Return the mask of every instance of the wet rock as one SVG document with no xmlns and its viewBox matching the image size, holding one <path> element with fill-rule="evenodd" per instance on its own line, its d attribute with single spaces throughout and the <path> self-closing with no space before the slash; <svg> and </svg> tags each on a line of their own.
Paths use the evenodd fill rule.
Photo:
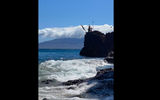
<svg viewBox="0 0 160 100">
<path fill-rule="evenodd" d="M 113 95 L 113 90 L 114 80 L 113 75 L 114 77 L 114 70 L 111 68 L 107 68 L 109 69 L 103 69 L 98 71 L 96 75 L 97 76 L 95 76 L 91 78 L 84 79 L 72 80 L 65 82 L 63 82 L 63 85 L 78 85 L 84 82 L 87 82 L 88 85 L 93 83 L 95 82 L 97 83 L 88 89 L 87 90 L 87 91 L 79 95 L 73 96 L 75 97 L 90 98 L 96 97 L 95 98 L 110 96 Z M 74 87 L 69 87 L 66 89 L 74 89 Z"/>
<path fill-rule="evenodd" d="M 69 87 L 66 89 L 76 89 L 73 87 Z"/>
<path fill-rule="evenodd" d="M 41 82 L 41 83 L 48 84 L 51 82 L 53 82 L 53 80 L 44 80 L 42 81 Z"/>
<path fill-rule="evenodd" d="M 91 95 L 91 97 L 94 96 L 100 97 L 104 97 L 109 96 L 113 94 L 113 79 L 107 80 L 104 79 L 100 81 L 99 80 L 97 84 L 88 89 L 87 90 L 84 94 L 85 95 Z"/>
<path fill-rule="evenodd" d="M 84 82 L 88 82 L 94 80 L 100 80 L 104 81 L 102 80 L 113 78 L 113 74 L 114 72 L 112 68 L 107 68 L 109 69 L 103 69 L 98 71 L 96 75 L 97 76 L 91 77 L 93 78 L 82 79 L 74 80 L 70 80 L 66 82 L 61 83 L 64 85 L 78 85 Z"/>
<path fill-rule="evenodd" d="M 115 72 L 112 71 L 110 72 L 106 72 L 102 74 L 98 75 L 95 76 L 95 79 L 100 80 L 113 78 L 113 73 Z"/>
<path fill-rule="evenodd" d="M 113 71 L 113 69 L 111 68 L 106 68 L 108 69 L 103 69 L 98 71 L 96 75 L 96 76 L 109 72 Z"/>
<path fill-rule="evenodd" d="M 66 82 L 61 83 L 64 85 L 78 85 L 83 82 L 85 81 L 81 79 L 77 79 L 79 80 L 70 80 Z"/>
<path fill-rule="evenodd" d="M 41 100 L 48 100 L 50 99 L 44 98 Z"/>
<path fill-rule="evenodd" d="M 96 79 L 101 80 L 106 79 L 113 78 L 113 74 L 114 72 L 112 68 L 108 68 L 110 69 L 103 69 L 97 72 L 96 76 L 93 78 Z"/>
</svg>

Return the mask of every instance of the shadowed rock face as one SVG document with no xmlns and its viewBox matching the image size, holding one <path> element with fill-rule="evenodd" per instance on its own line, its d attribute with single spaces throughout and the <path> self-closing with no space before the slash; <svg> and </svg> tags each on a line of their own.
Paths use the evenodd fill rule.
<svg viewBox="0 0 160 100">
<path fill-rule="evenodd" d="M 80 52 L 81 57 L 82 56 L 93 57 L 106 57 L 110 51 L 113 51 L 113 32 L 109 33 L 106 34 L 106 35 L 98 31 L 93 31 L 91 32 L 86 32 L 85 38 L 84 41 L 84 46 Z"/>
</svg>

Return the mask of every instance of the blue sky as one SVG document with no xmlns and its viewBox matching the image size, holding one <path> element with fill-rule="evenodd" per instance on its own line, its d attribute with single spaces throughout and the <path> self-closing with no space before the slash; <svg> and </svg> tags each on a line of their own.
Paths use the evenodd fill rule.
<svg viewBox="0 0 160 100">
<path fill-rule="evenodd" d="M 106 24 L 113 25 L 113 3 L 114 0 L 39 0 L 39 29 L 49 28 L 58 27 L 65 27 L 81 25 L 86 25 L 94 23 L 94 25 L 102 25 Z"/>
<path fill-rule="evenodd" d="M 92 24 L 92 21 L 94 21 L 94 24 L 99 25 L 106 24 L 113 25 L 113 0 L 39 0 L 39 29 L 41 29 L 51 27 L 62 27 L 73 26 L 83 24 L 83 25 Z"/>
</svg>

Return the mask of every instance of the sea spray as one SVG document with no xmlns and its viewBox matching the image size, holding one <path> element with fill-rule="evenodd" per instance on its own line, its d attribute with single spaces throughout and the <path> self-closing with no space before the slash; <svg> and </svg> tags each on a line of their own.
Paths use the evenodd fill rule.
<svg viewBox="0 0 160 100">
<path fill-rule="evenodd" d="M 100 58 L 96 58 L 94 59 L 82 59 L 66 60 L 50 60 L 43 62 L 39 64 L 39 80 L 50 79 L 56 79 L 57 81 L 64 82 L 70 80 L 79 79 L 83 79 L 95 76 L 99 67 L 101 69 L 105 68 L 109 68 L 113 67 L 113 65 L 106 62 L 104 62 L 104 60 Z"/>
</svg>

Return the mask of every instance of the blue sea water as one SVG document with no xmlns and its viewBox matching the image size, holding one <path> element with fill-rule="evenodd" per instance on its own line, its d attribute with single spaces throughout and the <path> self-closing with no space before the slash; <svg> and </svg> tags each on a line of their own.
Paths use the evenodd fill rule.
<svg viewBox="0 0 160 100">
<path fill-rule="evenodd" d="M 38 54 L 39 52 L 39 63 L 49 60 L 66 60 L 77 59 L 81 59 L 86 57 L 84 57 L 79 55 L 80 49 L 39 49 Z"/>
</svg>

